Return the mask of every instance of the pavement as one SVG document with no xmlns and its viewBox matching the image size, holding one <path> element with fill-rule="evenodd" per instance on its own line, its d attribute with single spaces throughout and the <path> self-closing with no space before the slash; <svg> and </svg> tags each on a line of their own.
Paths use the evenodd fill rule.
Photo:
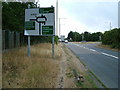
<svg viewBox="0 0 120 90">
<path fill-rule="evenodd" d="M 83 63 L 93 72 L 106 87 L 111 88 L 118 88 L 118 58 L 119 60 L 118 56 L 118 52 L 106 49 L 94 47 L 99 44 L 101 43 L 85 44 L 80 44 L 70 43 L 70 42 L 65 45 L 70 48 L 76 55 L 77 56 L 78 56 Z"/>
</svg>

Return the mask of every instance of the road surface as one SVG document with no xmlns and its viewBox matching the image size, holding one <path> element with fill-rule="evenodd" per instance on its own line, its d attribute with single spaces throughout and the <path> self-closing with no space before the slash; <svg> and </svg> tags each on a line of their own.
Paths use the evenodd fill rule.
<svg viewBox="0 0 120 90">
<path fill-rule="evenodd" d="M 94 73 L 105 86 L 109 88 L 118 88 L 118 52 L 113 51 L 105 49 L 95 47 L 95 45 L 99 44 L 100 43 L 88 44 L 81 44 L 69 43 L 65 45 L 67 45 L 67 47 L 69 47 L 80 59 L 81 61 L 82 59 L 82 63 L 83 61 L 85 65 Z"/>
</svg>

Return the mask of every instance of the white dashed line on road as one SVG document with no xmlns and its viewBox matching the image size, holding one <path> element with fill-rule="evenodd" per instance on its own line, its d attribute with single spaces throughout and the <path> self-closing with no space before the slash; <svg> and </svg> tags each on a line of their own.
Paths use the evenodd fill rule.
<svg viewBox="0 0 120 90">
<path fill-rule="evenodd" d="M 101 52 L 102 54 L 108 56 L 118 59 L 118 57 L 105 53 Z"/>
<path fill-rule="evenodd" d="M 118 59 L 118 57 L 108 54 L 103 52 L 99 52 L 94 49 L 86 48 L 88 47 L 81 46 L 77 44 L 74 45 L 81 47 L 85 49 L 87 49 L 91 51 L 100 53 L 107 56 L 112 57 L 116 59 Z"/>
<path fill-rule="evenodd" d="M 88 49 L 95 52 L 97 52 L 97 51 L 93 49 Z"/>
</svg>

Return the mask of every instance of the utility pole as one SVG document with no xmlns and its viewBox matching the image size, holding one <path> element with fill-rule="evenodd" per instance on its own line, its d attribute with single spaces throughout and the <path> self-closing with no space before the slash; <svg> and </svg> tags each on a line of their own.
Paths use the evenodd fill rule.
<svg viewBox="0 0 120 90">
<path fill-rule="evenodd" d="M 59 38 L 60 36 L 60 26 L 61 28 L 60 23 L 60 17 L 59 20 Z"/>
<path fill-rule="evenodd" d="M 56 33 L 58 36 L 58 0 L 56 0 Z"/>
<path fill-rule="evenodd" d="M 111 21 L 110 23 L 110 31 L 111 29 Z"/>
<path fill-rule="evenodd" d="M 101 36 L 100 34 L 99 39 L 101 42 Z"/>
</svg>

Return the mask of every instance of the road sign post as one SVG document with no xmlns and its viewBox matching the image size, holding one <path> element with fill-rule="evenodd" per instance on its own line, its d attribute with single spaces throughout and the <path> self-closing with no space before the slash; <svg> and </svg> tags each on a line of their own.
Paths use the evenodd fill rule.
<svg viewBox="0 0 120 90">
<path fill-rule="evenodd" d="M 53 34 L 52 41 L 52 58 L 54 58 L 54 36 Z"/>
<path fill-rule="evenodd" d="M 28 36 L 28 57 L 30 57 L 30 36 Z"/>
<path fill-rule="evenodd" d="M 30 36 L 52 36 L 52 56 L 54 59 L 54 44 L 55 28 L 55 16 L 54 7 L 46 7 L 44 8 L 30 8 L 25 10 L 25 30 L 24 35 L 27 35 L 28 37 L 28 56 L 30 56 Z"/>
</svg>

